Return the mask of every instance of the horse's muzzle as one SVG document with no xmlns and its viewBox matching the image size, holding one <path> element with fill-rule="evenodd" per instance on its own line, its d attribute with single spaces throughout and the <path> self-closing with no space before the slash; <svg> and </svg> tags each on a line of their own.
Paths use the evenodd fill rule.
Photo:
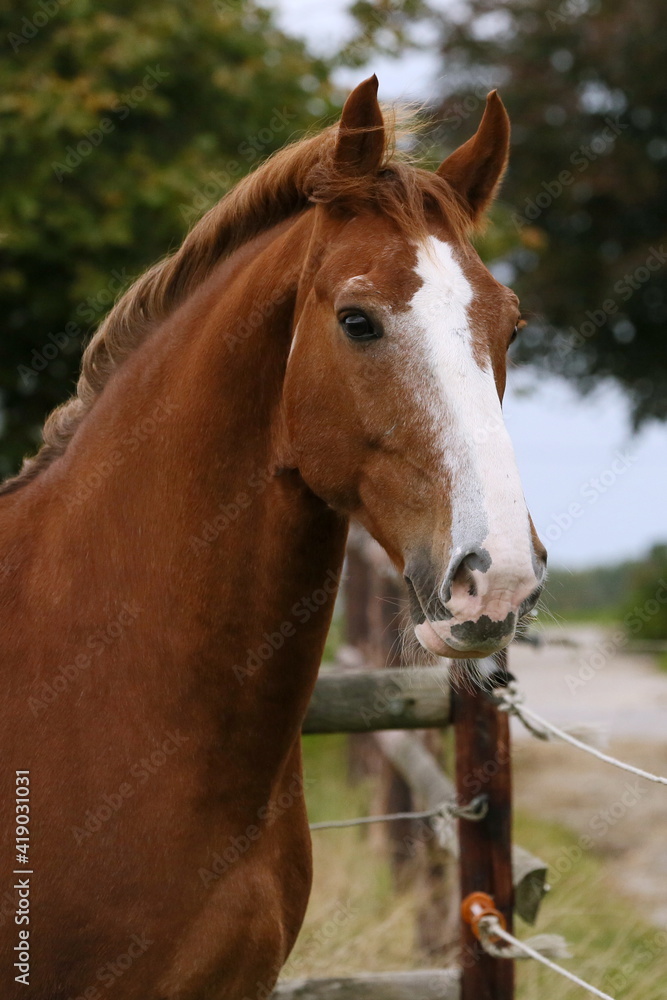
<svg viewBox="0 0 667 1000">
<path fill-rule="evenodd" d="M 479 658 L 488 656 L 506 647 L 514 637 L 518 623 L 535 605 L 541 592 L 546 569 L 538 563 L 537 571 L 523 574 L 494 571 L 490 564 L 479 570 L 479 558 L 476 553 L 473 559 L 461 558 L 440 587 L 432 583 L 437 577 L 424 562 L 406 566 L 406 580 L 410 601 L 410 609 L 416 635 L 421 645 L 436 655 L 454 658 Z"/>
</svg>

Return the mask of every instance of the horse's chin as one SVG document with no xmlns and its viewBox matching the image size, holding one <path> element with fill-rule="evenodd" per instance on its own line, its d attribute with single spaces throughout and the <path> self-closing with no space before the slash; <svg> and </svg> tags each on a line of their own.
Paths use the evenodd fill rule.
<svg viewBox="0 0 667 1000">
<path fill-rule="evenodd" d="M 428 651 L 438 656 L 453 659 L 480 659 L 490 656 L 506 647 L 511 641 L 513 637 L 513 632 L 501 638 L 479 643 L 477 646 L 460 642 L 450 636 L 442 637 L 431 622 L 426 620 L 414 627 L 415 634 L 420 644 Z"/>
</svg>

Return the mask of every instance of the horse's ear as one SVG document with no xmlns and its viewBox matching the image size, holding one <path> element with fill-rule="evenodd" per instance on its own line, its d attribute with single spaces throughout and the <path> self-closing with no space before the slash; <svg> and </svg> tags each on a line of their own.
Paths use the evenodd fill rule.
<svg viewBox="0 0 667 1000">
<path fill-rule="evenodd" d="M 477 222 L 491 202 L 504 173 L 509 155 L 510 129 L 509 117 L 498 94 L 495 90 L 488 94 L 482 120 L 475 135 L 444 160 L 437 171 L 460 195 L 468 207 L 473 222 Z"/>
<path fill-rule="evenodd" d="M 345 103 L 339 125 L 334 157 L 335 162 L 345 173 L 361 175 L 377 172 L 384 156 L 385 137 L 383 116 L 377 99 L 378 81 L 375 74 L 356 87 L 350 94 Z"/>
</svg>

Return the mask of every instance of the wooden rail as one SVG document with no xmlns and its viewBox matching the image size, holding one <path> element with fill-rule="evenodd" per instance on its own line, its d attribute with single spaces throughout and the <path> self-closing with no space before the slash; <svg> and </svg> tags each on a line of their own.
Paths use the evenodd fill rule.
<svg viewBox="0 0 667 1000">
<path fill-rule="evenodd" d="M 439 969 L 355 975 L 343 978 L 321 978 L 294 980 L 279 983 L 271 996 L 271 1000 L 460 1000 L 460 972 L 455 969 L 438 970 Z"/>
<path fill-rule="evenodd" d="M 302 729 L 304 734 L 323 733 L 356 733 L 390 729 L 444 728 L 451 724 L 451 701 L 448 669 L 440 667 L 419 667 L 376 670 L 350 671 L 323 670 L 319 676 Z"/>
</svg>

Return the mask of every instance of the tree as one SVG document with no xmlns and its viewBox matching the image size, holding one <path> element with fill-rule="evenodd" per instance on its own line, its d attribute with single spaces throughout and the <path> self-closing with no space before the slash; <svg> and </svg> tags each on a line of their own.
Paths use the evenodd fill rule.
<svg viewBox="0 0 667 1000">
<path fill-rule="evenodd" d="M 667 117 L 664 95 L 667 88 L 667 68 L 662 41 L 667 31 L 667 6 L 642 0 L 468 0 L 465 7 L 436 4 L 415 14 L 428 22 L 443 56 L 443 96 L 434 111 L 443 124 L 438 133 L 446 151 L 470 136 L 478 123 L 487 91 L 497 85 L 513 121 L 513 150 L 498 217 L 514 247 L 503 254 L 530 321 L 518 345 L 517 358 L 565 375 L 585 391 L 610 376 L 627 392 L 636 425 L 649 418 L 667 419 L 667 353 L 664 340 L 667 317 Z M 401 25 L 400 11 L 408 17 L 415 0 L 384 0 L 353 5 L 368 48 L 370 35 L 381 49 L 386 33 L 382 18 Z M 413 25 L 412 44 L 426 36 Z"/>
<path fill-rule="evenodd" d="M 646 640 L 655 640 L 659 641 L 667 639 L 667 544 L 661 544 L 653 547 L 645 561 L 636 565 L 630 580 L 629 595 L 623 608 L 623 621 L 630 637 Z"/>
<path fill-rule="evenodd" d="M 33 5 L 5 4 L 0 12 L 0 35 L 6 48 L 0 67 L 0 148 L 3 166 L 0 196 L 0 475 L 15 470 L 25 450 L 33 450 L 45 414 L 73 390 L 82 344 L 122 289 L 147 266 L 179 243 L 188 227 L 250 168 L 331 110 L 325 63 L 310 56 L 303 44 L 278 30 L 273 15 L 251 0 L 173 0 L 165 5 L 139 0 L 38 0 Z"/>
</svg>

